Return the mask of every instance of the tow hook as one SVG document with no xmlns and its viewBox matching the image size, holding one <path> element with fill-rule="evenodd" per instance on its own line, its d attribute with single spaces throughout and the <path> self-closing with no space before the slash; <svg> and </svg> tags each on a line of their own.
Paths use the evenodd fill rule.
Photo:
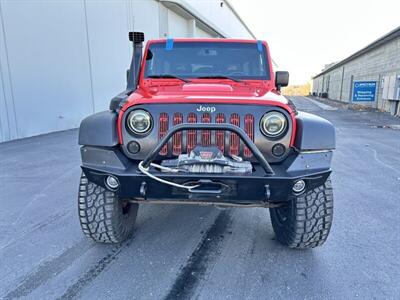
<svg viewBox="0 0 400 300">
<path fill-rule="evenodd" d="M 219 194 L 223 193 L 224 190 L 229 189 L 229 186 L 223 183 L 210 180 L 206 179 L 202 179 L 195 182 L 196 187 L 189 190 L 190 193 L 197 194 Z M 190 182 L 191 185 L 194 182 Z"/>
<path fill-rule="evenodd" d="M 270 198 L 271 194 L 270 188 L 268 184 L 266 184 L 265 187 L 265 198 L 267 202 Z"/>
<path fill-rule="evenodd" d="M 140 194 L 144 199 L 145 200 L 146 200 L 147 184 L 144 180 L 141 184 L 140 189 Z"/>
</svg>

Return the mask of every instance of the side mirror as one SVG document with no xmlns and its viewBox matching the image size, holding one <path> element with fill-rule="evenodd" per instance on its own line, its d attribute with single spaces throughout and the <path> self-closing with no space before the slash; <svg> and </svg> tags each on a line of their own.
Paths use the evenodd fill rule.
<svg viewBox="0 0 400 300">
<path fill-rule="evenodd" d="M 280 90 L 282 86 L 283 87 L 288 86 L 289 82 L 289 72 L 285 71 L 276 71 L 275 76 L 275 83 L 277 90 Z"/>
</svg>

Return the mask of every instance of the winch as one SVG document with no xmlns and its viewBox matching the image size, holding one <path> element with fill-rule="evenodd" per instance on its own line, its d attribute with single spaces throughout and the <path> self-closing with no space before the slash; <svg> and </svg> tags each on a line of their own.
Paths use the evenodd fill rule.
<svg viewBox="0 0 400 300">
<path fill-rule="evenodd" d="M 177 159 L 169 160 L 164 160 L 161 162 L 161 166 L 166 167 L 161 170 L 164 172 L 171 172 L 171 170 L 192 173 L 203 173 L 224 174 L 228 173 L 237 174 L 244 174 L 252 172 L 252 164 L 248 161 L 244 161 L 241 157 L 233 155 L 226 157 L 216 146 L 207 147 L 197 146 L 188 154 L 181 154 Z"/>
</svg>

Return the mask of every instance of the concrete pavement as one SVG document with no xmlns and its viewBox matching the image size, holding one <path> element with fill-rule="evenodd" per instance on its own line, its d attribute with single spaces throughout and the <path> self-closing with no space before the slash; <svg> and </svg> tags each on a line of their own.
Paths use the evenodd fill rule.
<svg viewBox="0 0 400 300">
<path fill-rule="evenodd" d="M 326 109 L 303 97 L 292 97 L 298 109 L 318 114 L 328 119 L 336 126 L 337 146 L 333 162 L 333 181 L 335 202 L 333 227 L 327 243 L 321 247 L 308 251 L 290 250 L 275 241 L 267 209 L 221 209 L 210 207 L 174 206 L 144 206 L 140 208 L 133 238 L 120 245 L 97 245 L 85 239 L 78 224 L 76 199 L 80 172 L 79 148 L 77 144 L 77 130 L 62 132 L 0 144 L 0 299 L 24 298 L 31 299 L 129 299 L 175 299 L 179 298 L 218 299 L 398 299 L 400 294 L 400 237 L 400 131 L 381 126 L 400 124 L 400 119 L 381 113 L 356 111 L 339 108 L 335 110 Z"/>
</svg>

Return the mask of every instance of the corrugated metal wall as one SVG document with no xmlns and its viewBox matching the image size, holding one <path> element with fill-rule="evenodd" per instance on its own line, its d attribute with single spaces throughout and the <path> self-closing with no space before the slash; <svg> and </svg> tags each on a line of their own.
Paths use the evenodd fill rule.
<svg viewBox="0 0 400 300">
<path fill-rule="evenodd" d="M 146 39 L 165 37 L 212 36 L 218 35 L 197 28 L 196 23 L 189 19 L 187 14 L 182 16 L 163 5 L 163 1 L 148 0 L 100 1 L 81 0 L 71 1 L 0 1 L 0 141 L 4 141 L 78 127 L 82 119 L 91 113 L 107 109 L 110 99 L 125 88 L 126 77 L 125 72 L 130 63 L 131 47 L 127 39 L 127 31 L 145 31 Z M 197 13 L 202 13 L 205 5 L 199 5 Z M 196 6 L 196 1 L 191 1 L 189 5 Z M 179 5 L 186 2 L 179 0 Z M 235 31 L 229 34 L 235 36 Z"/>
</svg>

